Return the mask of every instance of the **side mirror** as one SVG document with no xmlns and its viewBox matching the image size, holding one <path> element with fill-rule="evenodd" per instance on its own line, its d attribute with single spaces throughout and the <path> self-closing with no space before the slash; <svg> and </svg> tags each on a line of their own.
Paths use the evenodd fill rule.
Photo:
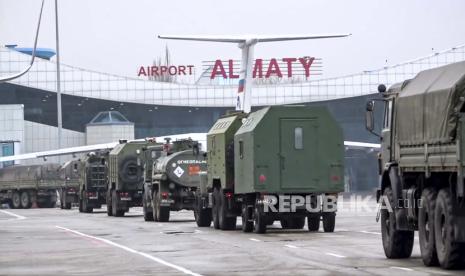
<svg viewBox="0 0 465 276">
<path fill-rule="evenodd" d="M 365 117 L 366 123 L 366 129 L 371 132 L 373 132 L 374 128 L 374 118 L 373 114 L 374 106 L 374 101 L 368 101 L 366 107 L 366 119 Z"/>
</svg>

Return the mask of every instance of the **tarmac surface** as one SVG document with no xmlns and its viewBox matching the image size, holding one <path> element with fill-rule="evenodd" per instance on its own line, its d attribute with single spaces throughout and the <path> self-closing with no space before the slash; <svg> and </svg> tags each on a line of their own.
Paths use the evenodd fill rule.
<svg viewBox="0 0 465 276">
<path fill-rule="evenodd" d="M 104 207 L 90 214 L 79 213 L 75 207 L 71 210 L 51 209 L 36 209 L 0 210 L 0 275 L 390 275 L 465 275 L 465 270 L 450 271 L 422 266 L 417 236 L 411 259 L 389 260 L 385 257 L 381 242 L 380 225 L 375 221 L 377 204 L 371 199 L 365 206 L 348 200 L 339 205 L 335 233 L 324 233 L 321 226 L 319 233 L 309 233 L 305 228 L 301 230 L 282 230 L 279 221 L 269 228 L 266 234 L 243 233 L 240 229 L 240 219 L 236 231 L 222 231 L 211 228 L 198 228 L 193 219 L 193 213 L 189 211 L 171 212 L 170 223 L 144 222 L 141 208 L 133 208 L 123 218 L 107 217 Z"/>
</svg>

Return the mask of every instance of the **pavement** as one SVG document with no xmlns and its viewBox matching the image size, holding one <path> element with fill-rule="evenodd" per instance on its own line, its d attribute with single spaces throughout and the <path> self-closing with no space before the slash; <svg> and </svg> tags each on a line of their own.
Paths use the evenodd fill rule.
<svg viewBox="0 0 465 276">
<path fill-rule="evenodd" d="M 170 223 L 144 222 L 141 208 L 133 208 L 123 217 L 107 217 L 104 207 L 90 214 L 79 213 L 77 209 L 63 210 L 57 208 L 45 209 L 14 209 L 0 210 L 0 275 L 390 275 L 465 275 L 465 270 L 450 271 L 422 266 L 417 236 L 411 259 L 389 260 L 385 257 L 381 242 L 380 225 L 376 221 L 376 203 L 372 198 L 358 205 L 353 197 L 340 204 L 334 233 L 319 232 L 315 233 L 303 230 L 282 230 L 278 221 L 269 227 L 266 234 L 243 233 L 240 229 L 240 219 L 236 231 L 224 231 L 197 227 L 190 211 L 171 212 Z"/>
</svg>

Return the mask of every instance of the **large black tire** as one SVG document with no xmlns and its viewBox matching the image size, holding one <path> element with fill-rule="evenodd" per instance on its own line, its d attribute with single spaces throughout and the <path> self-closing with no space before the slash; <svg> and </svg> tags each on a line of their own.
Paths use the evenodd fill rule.
<svg viewBox="0 0 465 276">
<path fill-rule="evenodd" d="M 215 229 L 220 229 L 219 216 L 219 211 L 220 201 L 221 203 L 220 197 L 219 190 L 215 188 L 214 188 L 212 196 L 213 201 L 212 204 L 212 213 L 213 225 Z"/>
<path fill-rule="evenodd" d="M 248 209 L 247 204 L 244 203 L 242 206 L 241 216 L 242 220 L 242 231 L 245 232 L 249 232 L 253 231 L 254 226 L 254 222 L 252 219 L 249 208 Z"/>
<path fill-rule="evenodd" d="M 13 209 L 17 209 L 21 208 L 21 197 L 19 192 L 18 191 L 14 191 L 12 197 L 11 201 L 12 203 L 12 207 Z"/>
<path fill-rule="evenodd" d="M 419 237 L 420 249 L 422 257 L 423 263 L 427 266 L 434 266 L 438 265 L 438 261 L 435 244 L 434 225 L 434 213 L 436 198 L 437 194 L 435 190 L 428 188 L 423 190 L 421 197 L 422 206 L 419 209 L 418 221 Z"/>
<path fill-rule="evenodd" d="M 414 231 L 401 231 L 396 229 L 396 222 L 395 215 L 394 211 L 390 212 L 384 207 L 381 211 L 381 229 L 383 246 L 386 257 L 392 259 L 409 258 L 412 252 L 414 241 Z M 390 187 L 384 189 L 383 195 L 386 196 L 393 210 L 395 205 L 392 191 Z"/>
<path fill-rule="evenodd" d="M 323 223 L 323 228 L 324 232 L 334 232 L 335 229 L 336 213 L 332 212 L 330 213 L 324 213 L 322 217 Z"/>
<path fill-rule="evenodd" d="M 199 198 L 196 197 L 196 203 L 195 207 L 194 212 L 195 219 L 198 227 L 210 227 L 212 220 L 212 212 L 210 208 L 206 208 L 204 209 L 202 208 L 202 204 Z"/>
<path fill-rule="evenodd" d="M 60 199 L 60 208 L 63 209 L 64 209 L 64 200 L 65 200 L 63 196 L 63 192 L 61 189 L 59 193 Z"/>
<path fill-rule="evenodd" d="M 27 191 L 23 191 L 21 194 L 21 207 L 25 209 L 26 209 L 30 208 L 32 204 L 30 196 L 28 192 Z"/>
<path fill-rule="evenodd" d="M 147 206 L 147 202 L 146 195 L 143 195 L 143 209 L 144 221 L 154 221 L 154 217 L 153 215 L 152 208 L 148 208 Z"/>
<path fill-rule="evenodd" d="M 84 195 L 82 201 L 82 208 L 83 212 L 87 213 L 91 213 L 93 212 L 93 208 L 89 206 L 88 201 L 88 199 L 84 191 Z"/>
<path fill-rule="evenodd" d="M 110 190 L 107 190 L 106 197 L 107 216 L 113 216 L 112 205 L 112 190 L 108 189 Z"/>
<path fill-rule="evenodd" d="M 438 260 L 442 268 L 447 269 L 452 269 L 461 267 L 465 264 L 464 259 L 464 244 L 454 242 L 454 227 L 456 219 L 453 212 L 453 199 L 448 188 L 444 189 L 440 190 L 437 196 L 434 215 L 434 222 L 435 242 Z"/>
<path fill-rule="evenodd" d="M 235 216 L 227 216 L 228 212 L 227 203 L 227 199 L 223 191 L 220 191 L 220 205 L 218 214 L 219 218 L 218 218 L 221 230 L 234 230 L 236 229 L 237 217 Z"/>
<path fill-rule="evenodd" d="M 70 202 L 65 202 L 65 204 L 64 209 L 68 209 L 68 210 L 72 208 L 72 203 Z"/>
<path fill-rule="evenodd" d="M 112 192 L 112 215 L 115 217 L 120 217 L 124 216 L 125 211 L 120 209 L 118 209 L 118 201 L 117 192 L 118 191 L 114 190 Z"/>
<path fill-rule="evenodd" d="M 319 231 L 320 223 L 320 215 L 311 215 L 307 217 L 307 226 L 309 231 L 312 232 L 317 232 Z"/>
<path fill-rule="evenodd" d="M 265 216 L 263 210 L 262 206 L 261 206 L 256 203 L 254 209 L 254 233 L 261 234 L 262 234 L 266 233 L 267 225 L 267 221 Z"/>
<path fill-rule="evenodd" d="M 155 213 L 154 217 L 158 219 L 157 221 L 162 222 L 167 222 L 169 221 L 170 213 L 170 208 L 166 206 L 160 206 L 160 201 L 161 201 L 160 197 L 160 193 L 157 191 L 155 191 L 153 197 L 153 202 L 155 209 L 154 211 Z"/>
<path fill-rule="evenodd" d="M 83 212 L 82 199 L 79 199 L 79 212 L 82 213 Z"/>
</svg>

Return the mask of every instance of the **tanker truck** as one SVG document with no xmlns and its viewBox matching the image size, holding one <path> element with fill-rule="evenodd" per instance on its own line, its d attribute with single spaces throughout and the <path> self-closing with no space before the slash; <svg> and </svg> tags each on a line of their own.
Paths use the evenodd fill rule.
<svg viewBox="0 0 465 276">
<path fill-rule="evenodd" d="M 79 212 L 92 213 L 94 208 L 101 208 L 102 204 L 105 204 L 106 200 L 106 190 L 108 178 L 107 159 L 108 161 L 108 151 L 89 152 L 81 162 L 80 170 L 79 195 Z"/>
<path fill-rule="evenodd" d="M 208 151 L 207 174 L 200 174 L 200 185 L 196 193 L 195 218 L 199 227 L 210 226 L 212 220 L 215 229 L 230 230 L 235 229 L 238 215 L 242 220 L 242 230 L 246 232 L 265 233 L 268 226 L 279 220 L 283 228 L 303 228 L 307 219 L 309 231 L 318 231 L 322 219 L 324 232 L 333 232 L 335 227 L 335 219 L 338 193 L 344 191 L 343 174 L 344 152 L 342 130 L 325 107 L 287 106 L 270 106 L 249 114 L 235 113 L 224 116 L 215 123 L 207 134 Z M 333 208 L 320 208 L 321 203 L 331 201 Z M 291 205 L 290 209 L 284 207 Z"/>
<path fill-rule="evenodd" d="M 80 169 L 82 162 L 79 160 L 73 160 L 65 163 L 61 166 L 60 171 L 60 175 L 62 179 L 62 186 L 59 190 L 60 202 L 60 209 L 71 209 L 73 203 L 79 203 L 79 188 L 81 168 Z"/>
<path fill-rule="evenodd" d="M 381 152 L 379 158 L 380 185 L 377 195 L 380 211 L 382 242 L 386 257 L 393 259 L 411 257 L 414 241 L 414 231 L 419 231 L 419 242 L 422 260 L 426 266 L 439 265 L 446 269 L 461 267 L 465 264 L 465 188 L 464 183 L 465 159 L 465 61 L 420 72 L 412 79 L 391 86 L 388 91 L 383 84 L 378 87 L 383 99 L 368 101 L 366 113 L 366 125 L 368 130 L 381 138 Z M 374 112 L 384 112 L 383 126 L 375 126 Z M 382 132 L 376 132 L 377 127 Z"/>
<path fill-rule="evenodd" d="M 146 221 L 153 220 L 161 222 L 165 222 L 169 221 L 170 211 L 189 210 L 193 210 L 195 201 L 195 191 L 199 185 L 199 173 L 206 170 L 207 163 L 204 152 L 200 151 L 200 146 L 198 142 L 190 139 L 177 140 L 170 144 L 170 140 L 168 138 L 166 143 L 159 147 L 160 156 L 154 160 L 153 165 L 151 182 L 146 182 L 144 189 L 144 217 Z"/>
</svg>

